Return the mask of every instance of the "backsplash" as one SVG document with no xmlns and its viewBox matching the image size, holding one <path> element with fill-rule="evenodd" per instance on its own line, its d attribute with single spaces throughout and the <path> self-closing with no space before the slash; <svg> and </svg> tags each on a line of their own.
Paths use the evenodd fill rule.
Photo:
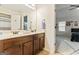
<svg viewBox="0 0 79 59">
<path fill-rule="evenodd" d="M 0 31 L 0 36 L 5 36 L 12 35 L 11 31 Z"/>
</svg>

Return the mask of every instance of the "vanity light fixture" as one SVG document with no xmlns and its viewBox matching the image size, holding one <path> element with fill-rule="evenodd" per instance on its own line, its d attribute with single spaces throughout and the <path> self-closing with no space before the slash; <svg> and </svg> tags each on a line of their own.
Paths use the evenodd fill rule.
<svg viewBox="0 0 79 59">
<path fill-rule="evenodd" d="M 35 8 L 35 4 L 26 4 L 24 5 L 34 10 Z"/>
</svg>

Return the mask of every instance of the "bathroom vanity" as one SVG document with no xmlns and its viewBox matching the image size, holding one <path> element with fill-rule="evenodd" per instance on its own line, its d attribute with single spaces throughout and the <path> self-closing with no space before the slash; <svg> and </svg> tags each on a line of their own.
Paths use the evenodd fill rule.
<svg viewBox="0 0 79 59">
<path fill-rule="evenodd" d="M 7 38 L 1 39 L 0 42 L 0 52 L 5 54 L 6 55 L 34 55 L 41 51 L 44 47 L 45 42 L 44 44 L 45 40 L 45 33 L 31 33 L 22 35 L 20 34 L 21 35 L 18 34 L 11 36 Z"/>
</svg>

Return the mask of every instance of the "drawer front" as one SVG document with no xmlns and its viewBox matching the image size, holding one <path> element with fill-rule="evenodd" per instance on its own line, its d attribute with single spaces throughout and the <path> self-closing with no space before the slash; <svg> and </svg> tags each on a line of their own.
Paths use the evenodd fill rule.
<svg viewBox="0 0 79 59">
<path fill-rule="evenodd" d="M 21 41 L 22 42 L 24 42 L 25 43 L 33 40 L 33 36 L 23 36 L 25 37 L 20 37 L 22 38 Z"/>
<path fill-rule="evenodd" d="M 38 40 L 38 35 L 37 34 L 33 36 L 34 41 L 35 40 Z"/>
<path fill-rule="evenodd" d="M 16 39 L 8 39 L 3 41 L 4 49 L 6 49 L 14 45 L 15 43 L 16 45 Z"/>
<path fill-rule="evenodd" d="M 45 34 L 43 33 L 39 34 L 38 33 L 38 37 L 45 37 Z"/>
</svg>

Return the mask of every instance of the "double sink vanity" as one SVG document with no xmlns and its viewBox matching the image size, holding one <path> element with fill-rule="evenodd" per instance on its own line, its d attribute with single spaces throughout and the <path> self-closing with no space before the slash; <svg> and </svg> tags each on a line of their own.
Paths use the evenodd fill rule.
<svg viewBox="0 0 79 59">
<path fill-rule="evenodd" d="M 29 20 L 29 19 L 34 17 L 30 17 L 32 15 L 26 15 L 26 13 L 22 13 L 21 15 L 19 14 L 14 13 L 16 14 L 10 14 L 6 13 L 8 14 L 2 13 L 0 13 L 0 55 L 33 55 L 37 54 L 44 48 L 45 36 L 45 35 L 44 31 L 40 31 L 42 30 L 46 30 L 42 27 L 45 27 L 43 26 L 42 22 L 39 22 L 37 25 L 36 19 L 35 18 L 37 17 L 34 18 L 35 20 Z M 41 24 L 42 25 L 38 26 L 40 23 L 41 23 Z M 37 29 L 41 30 L 39 31 L 35 29 Z M 2 30 L 4 31 L 1 31 Z M 8 30 L 10 31 L 7 31 Z"/>
<path fill-rule="evenodd" d="M 43 51 L 45 39 L 45 33 L 43 32 L 28 32 L 30 33 L 20 34 L 14 34 L 9 36 L 3 37 L 5 38 L 0 38 L 0 53 L 3 53 L 5 55 L 33 55 L 38 54 L 42 49 Z M 8 34 L 7 33 L 7 35 L 8 35 Z"/>
</svg>

